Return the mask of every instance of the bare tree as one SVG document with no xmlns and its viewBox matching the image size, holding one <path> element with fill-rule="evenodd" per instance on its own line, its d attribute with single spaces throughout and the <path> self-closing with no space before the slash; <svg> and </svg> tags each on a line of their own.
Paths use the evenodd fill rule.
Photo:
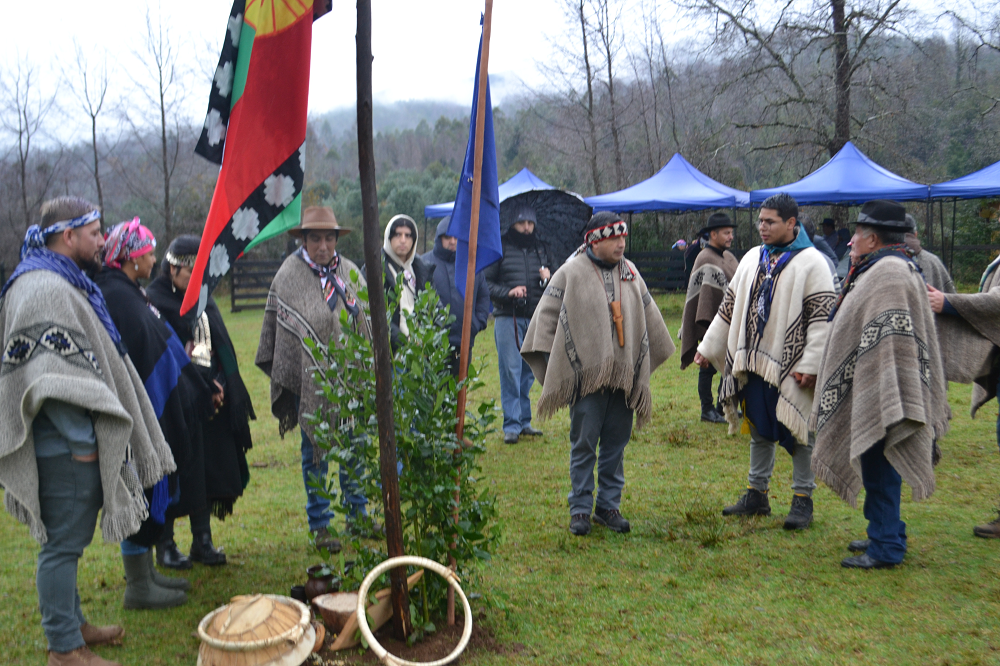
<svg viewBox="0 0 1000 666">
<path fill-rule="evenodd" d="M 620 21 L 620 7 L 616 11 L 612 11 L 612 0 L 592 0 L 595 18 L 595 27 L 604 59 L 604 65 L 607 75 L 607 79 L 604 83 L 609 94 L 610 115 L 609 119 L 614 151 L 614 157 L 617 189 L 624 188 L 624 171 L 623 167 L 620 134 L 615 94 L 615 81 L 614 64 L 621 49 L 620 36 L 618 30 L 618 25 Z"/>
<path fill-rule="evenodd" d="M 956 56 L 956 88 L 960 87 L 963 62 L 973 61 L 983 52 L 1000 56 L 1000 11 L 996 10 L 994 5 L 989 5 L 987 10 L 973 2 L 966 13 L 961 13 L 955 10 L 950 10 L 945 13 L 953 19 Z M 970 72 L 968 88 L 988 101 L 989 107 L 983 111 L 982 115 L 990 114 L 1000 106 L 1000 90 L 997 89 L 995 71 L 987 70 L 986 76 L 979 76 L 974 70 Z M 964 52 L 963 30 L 969 38 L 971 57 Z"/>
<path fill-rule="evenodd" d="M 34 143 L 41 137 L 46 119 L 55 106 L 56 92 L 47 95 L 42 92 L 36 70 L 25 60 L 19 59 L 13 71 L 7 73 L 0 81 L 0 88 L 3 92 L 3 112 L 0 118 L 0 126 L 15 138 L 15 145 L 11 152 L 15 153 L 21 209 L 25 229 L 31 224 L 32 212 L 45 199 L 56 173 L 56 166 L 63 155 L 61 147 L 52 164 L 40 164 L 34 171 L 35 183 L 30 183 L 29 165 L 34 155 Z"/>
<path fill-rule="evenodd" d="M 79 44 L 75 44 L 74 72 L 63 74 L 72 93 L 79 105 L 87 115 L 90 123 L 90 137 L 92 166 L 87 166 L 94 179 L 99 207 L 103 214 L 105 210 L 100 170 L 100 162 L 107 156 L 99 151 L 98 130 L 98 118 L 105 109 L 109 80 L 106 53 L 98 64 L 92 66 Z"/>
<path fill-rule="evenodd" d="M 136 55 L 143 63 L 146 77 L 141 80 L 131 78 L 147 103 L 146 110 L 156 117 L 155 140 L 151 137 L 149 124 L 134 112 L 125 116 L 138 143 L 159 174 L 163 186 L 156 196 L 158 200 L 156 206 L 159 210 L 167 237 L 172 237 L 175 207 L 174 179 L 178 168 L 182 131 L 189 129 L 181 115 L 180 108 L 186 93 L 185 84 L 187 73 L 180 64 L 177 44 L 159 16 L 155 20 L 148 9 L 146 15 L 146 30 L 142 37 L 142 44 Z M 150 196 L 143 183 L 128 174 L 122 173 L 134 193 L 145 198 Z"/>
</svg>

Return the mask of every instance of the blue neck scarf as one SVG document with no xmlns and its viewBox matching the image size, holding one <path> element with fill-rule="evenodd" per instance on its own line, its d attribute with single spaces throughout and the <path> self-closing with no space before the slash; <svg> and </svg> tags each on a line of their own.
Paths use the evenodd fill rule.
<svg viewBox="0 0 1000 666">
<path fill-rule="evenodd" d="M 1 300 L 18 277 L 33 270 L 46 270 L 54 272 L 76 288 L 85 292 L 88 300 L 96 315 L 101 322 L 121 356 L 125 356 L 127 350 L 117 329 L 109 313 L 102 293 L 95 283 L 83 272 L 75 262 L 63 255 L 43 247 L 29 249 L 24 255 L 21 261 L 0 292 Z"/>
</svg>

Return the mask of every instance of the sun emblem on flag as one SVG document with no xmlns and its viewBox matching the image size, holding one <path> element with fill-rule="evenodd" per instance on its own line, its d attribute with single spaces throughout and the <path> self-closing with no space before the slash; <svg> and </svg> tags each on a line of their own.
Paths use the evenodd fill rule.
<svg viewBox="0 0 1000 666">
<path fill-rule="evenodd" d="M 244 21 L 253 26 L 257 37 L 281 31 L 291 26 L 302 16 L 307 13 L 312 13 L 312 0 L 247 0 L 245 16 Z"/>
</svg>

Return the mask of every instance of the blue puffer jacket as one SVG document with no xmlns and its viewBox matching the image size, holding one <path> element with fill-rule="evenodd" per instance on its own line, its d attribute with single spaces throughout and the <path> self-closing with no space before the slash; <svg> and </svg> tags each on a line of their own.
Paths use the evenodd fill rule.
<svg viewBox="0 0 1000 666">
<path fill-rule="evenodd" d="M 446 234 L 450 220 L 447 216 L 438 226 L 435 238 L 434 249 L 420 257 L 425 264 L 436 267 L 433 271 L 431 283 L 439 296 L 442 306 L 449 305 L 456 320 L 450 325 L 449 340 L 453 347 L 458 351 L 461 340 L 464 300 L 455 286 L 455 251 L 445 250 L 440 237 Z M 471 327 L 472 339 L 471 347 L 477 333 L 485 329 L 489 312 L 490 300 L 483 274 L 479 273 L 475 278 L 473 319 Z"/>
</svg>

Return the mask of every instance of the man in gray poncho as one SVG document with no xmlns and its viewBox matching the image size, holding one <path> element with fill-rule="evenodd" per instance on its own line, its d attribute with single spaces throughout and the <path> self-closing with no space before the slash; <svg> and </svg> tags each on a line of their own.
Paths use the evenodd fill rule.
<svg viewBox="0 0 1000 666">
<path fill-rule="evenodd" d="M 304 340 L 308 338 L 320 344 L 337 341 L 341 333 L 340 314 L 346 309 L 351 325 L 370 337 L 367 314 L 356 294 L 366 283 L 357 265 L 336 252 L 339 236 L 350 233 L 350 229 L 340 227 L 331 209 L 322 207 L 311 207 L 304 209 L 300 226 L 289 231 L 291 235 L 304 240 L 299 249 L 284 260 L 270 287 L 255 363 L 271 378 L 271 412 L 279 420 L 279 434 L 283 435 L 298 426 L 301 432 L 301 466 L 307 500 L 306 509 L 309 527 L 318 548 L 338 553 L 341 544 L 328 530 L 332 516 L 328 503 L 310 483 L 316 480 L 326 481 L 327 463 L 312 442 L 313 426 L 309 422 L 309 417 L 327 406 L 314 383 L 313 373 L 316 363 Z M 358 493 L 345 470 L 341 470 L 340 479 L 343 499 L 350 507 L 353 516 L 364 512 L 367 499 Z"/>
<path fill-rule="evenodd" d="M 617 214 L 602 211 L 592 217 L 583 245 L 552 277 L 539 302 L 522 344 L 521 354 L 543 387 L 537 408 L 542 419 L 564 406 L 570 406 L 570 532 L 579 536 L 589 534 L 592 509 L 594 521 L 622 534 L 630 531 L 630 524 L 619 512 L 624 479 L 624 450 L 631 436 L 634 416 L 640 429 L 650 418 L 652 410 L 650 375 L 675 349 L 661 314 L 634 265 L 623 257 L 628 227 Z M 598 468 L 598 496 L 594 505 L 594 465 Z"/>
<path fill-rule="evenodd" d="M 937 323 L 943 360 L 948 380 L 973 385 L 970 411 L 973 418 L 981 407 L 998 395 L 1000 379 L 1000 281 L 1000 256 L 988 265 L 981 279 L 978 293 L 967 294 L 945 293 L 928 285 L 929 299 L 932 310 L 938 314 Z M 990 522 L 974 527 L 974 535 L 984 538 L 1000 538 L 1000 517 Z M 1000 416 L 997 425 L 998 446 L 1000 444 Z"/>
<path fill-rule="evenodd" d="M 686 369 L 693 361 L 697 348 L 723 300 L 729 282 L 733 277 L 740 261 L 728 250 L 732 244 L 734 226 L 730 217 L 725 213 L 712 214 L 698 234 L 699 239 L 707 238 L 707 245 L 696 257 L 689 280 L 682 318 L 681 370 Z M 712 387 L 713 377 L 717 374 L 715 368 L 710 366 L 699 368 L 698 381 L 698 390 L 701 406 L 701 420 L 713 423 L 726 423 L 725 417 L 717 407 Z"/>
<path fill-rule="evenodd" d="M 937 256 L 921 247 L 915 219 L 908 213 L 906 216 L 907 230 L 905 238 L 905 243 L 913 256 L 913 260 L 920 268 L 927 284 L 944 293 L 956 293 L 953 281 L 947 269 Z"/>
<path fill-rule="evenodd" d="M 41 206 L 41 225 L 30 226 L 21 252 L 22 260 L 0 294 L 0 333 L 3 345 L 0 366 L 0 484 L 5 490 L 4 501 L 7 511 L 29 527 L 32 536 L 40 543 L 36 580 L 42 623 L 48 643 L 48 666 L 110 666 L 114 664 L 91 653 L 87 646 L 120 642 L 125 630 L 120 627 L 95 627 L 85 622 L 77 589 L 77 562 L 93 537 L 100 510 L 102 538 L 116 544 L 137 532 L 150 511 L 142 488 L 150 488 L 176 467 L 140 378 L 128 356 L 99 289 L 82 270 L 100 270 L 100 255 L 104 244 L 99 212 L 91 203 L 77 197 L 60 197 Z"/>
<path fill-rule="evenodd" d="M 865 489 L 864 515 L 869 522 L 866 540 L 851 541 L 848 549 L 862 553 L 842 560 L 842 567 L 867 569 L 890 568 L 903 561 L 907 545 L 905 525 L 900 519 L 901 484 L 904 479 L 912 488 L 915 501 L 929 497 L 935 489 L 933 466 L 939 457 L 936 442 L 947 432 L 950 415 L 946 393 L 947 389 L 933 317 L 922 277 L 904 245 L 905 209 L 895 201 L 868 201 L 860 212 L 851 247 L 852 266 L 840 298 L 830 316 L 832 325 L 817 379 L 817 396 L 810 423 L 817 433 L 812 465 L 817 477 L 854 507 L 860 490 Z"/>
</svg>

